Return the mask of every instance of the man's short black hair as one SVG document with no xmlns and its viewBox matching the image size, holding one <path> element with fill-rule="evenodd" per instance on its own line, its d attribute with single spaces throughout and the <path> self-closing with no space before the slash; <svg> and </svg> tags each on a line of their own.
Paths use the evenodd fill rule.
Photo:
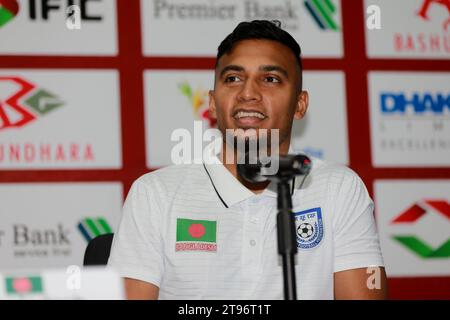
<svg viewBox="0 0 450 320">
<path fill-rule="evenodd" d="M 286 46 L 292 51 L 300 68 L 300 87 L 301 89 L 302 77 L 302 71 L 301 48 L 295 39 L 286 31 L 281 28 L 281 22 L 277 20 L 254 20 L 250 22 L 243 22 L 239 23 L 232 33 L 227 36 L 219 45 L 216 60 L 216 68 L 219 60 L 224 54 L 229 54 L 237 43 L 243 40 L 259 39 L 276 41 Z"/>
</svg>

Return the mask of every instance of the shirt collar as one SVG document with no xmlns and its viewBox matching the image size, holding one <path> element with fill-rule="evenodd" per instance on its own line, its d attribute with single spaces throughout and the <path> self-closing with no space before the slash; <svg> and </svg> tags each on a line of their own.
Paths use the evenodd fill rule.
<svg viewBox="0 0 450 320">
<path fill-rule="evenodd" d="M 232 206 L 237 203 L 245 200 L 255 195 L 252 191 L 247 188 L 234 177 L 219 160 L 217 151 L 221 150 L 210 145 L 204 149 L 203 156 L 203 164 L 207 173 L 216 192 L 221 200 L 227 208 Z"/>
</svg>

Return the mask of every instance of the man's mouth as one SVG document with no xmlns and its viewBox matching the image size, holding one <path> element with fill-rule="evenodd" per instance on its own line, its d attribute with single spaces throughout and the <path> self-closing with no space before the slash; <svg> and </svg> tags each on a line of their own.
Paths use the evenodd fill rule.
<svg viewBox="0 0 450 320">
<path fill-rule="evenodd" d="M 245 126 L 257 125 L 258 124 L 267 118 L 267 116 L 262 113 L 258 111 L 251 110 L 247 111 L 241 110 L 235 113 L 233 117 L 238 125 Z"/>
</svg>

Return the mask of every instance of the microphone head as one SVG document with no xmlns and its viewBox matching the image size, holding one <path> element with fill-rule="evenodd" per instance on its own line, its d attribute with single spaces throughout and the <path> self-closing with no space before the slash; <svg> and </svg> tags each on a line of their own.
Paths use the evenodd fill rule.
<svg viewBox="0 0 450 320">
<path fill-rule="evenodd" d="M 257 164 L 239 163 L 237 165 L 237 171 L 240 176 L 245 180 L 248 182 L 253 183 L 264 182 L 268 180 L 265 176 L 260 175 L 262 165 L 258 162 Z"/>
<path fill-rule="evenodd" d="M 267 164 L 263 165 L 259 159 L 253 159 L 250 161 L 248 154 L 245 154 L 244 161 L 238 161 L 237 168 L 238 174 L 245 180 L 251 183 L 255 183 L 264 182 L 272 179 L 276 180 L 293 178 L 294 176 L 301 175 L 306 175 L 310 172 L 312 165 L 310 158 L 303 154 L 280 156 L 271 159 Z M 278 168 L 276 172 L 273 168 Z M 277 166 L 272 167 L 273 163 Z"/>
<path fill-rule="evenodd" d="M 294 167 L 298 170 L 298 174 L 301 175 L 305 175 L 309 173 L 312 167 L 312 163 L 309 157 L 303 154 L 298 154 L 294 156 Z"/>
<path fill-rule="evenodd" d="M 268 180 L 265 176 L 261 175 L 261 171 L 262 165 L 259 159 L 253 155 L 251 159 L 248 151 L 238 162 L 237 167 L 237 172 L 242 178 L 248 182 L 253 183 L 264 182 Z"/>
</svg>

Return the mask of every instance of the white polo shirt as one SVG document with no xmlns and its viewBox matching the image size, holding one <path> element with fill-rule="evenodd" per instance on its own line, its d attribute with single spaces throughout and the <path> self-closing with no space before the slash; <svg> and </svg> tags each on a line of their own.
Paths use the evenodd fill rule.
<svg viewBox="0 0 450 320">
<path fill-rule="evenodd" d="M 118 270 L 121 276 L 149 282 L 159 287 L 159 299 L 284 299 L 282 266 L 277 249 L 277 231 L 276 227 L 277 203 L 276 185 L 271 185 L 257 196 L 245 187 L 221 164 L 193 164 L 167 167 L 144 175 L 134 182 L 126 199 L 120 226 L 114 237 L 109 264 Z M 371 266 L 384 266 L 373 216 L 373 204 L 361 179 L 349 168 L 314 159 L 311 171 L 302 186 L 298 177 L 292 185 L 293 206 L 296 222 L 298 250 L 296 266 L 297 295 L 299 299 L 334 299 L 333 273 L 338 271 Z"/>
</svg>

